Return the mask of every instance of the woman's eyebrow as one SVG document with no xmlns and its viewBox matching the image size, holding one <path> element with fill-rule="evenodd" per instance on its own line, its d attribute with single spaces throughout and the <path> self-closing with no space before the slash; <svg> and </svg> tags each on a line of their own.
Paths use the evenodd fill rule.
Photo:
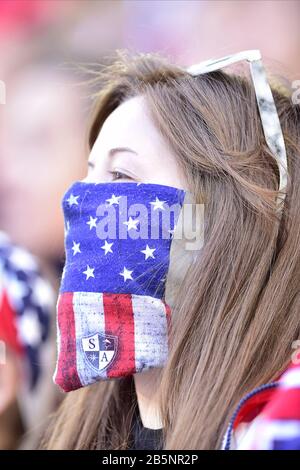
<svg viewBox="0 0 300 470">
<path fill-rule="evenodd" d="M 109 157 L 113 157 L 117 152 L 129 152 L 138 155 L 138 153 L 132 149 L 128 147 L 114 147 L 116 148 L 112 148 L 108 151 L 108 155 Z M 88 160 L 88 166 L 92 168 L 96 167 L 95 166 L 95 162 L 94 164 L 91 160 Z"/>
<path fill-rule="evenodd" d="M 111 148 L 108 153 L 109 157 L 111 157 L 116 154 L 114 153 L 121 152 L 128 152 L 133 153 L 137 155 L 138 155 L 138 153 L 132 149 L 127 147 L 117 147 L 115 148 Z"/>
</svg>

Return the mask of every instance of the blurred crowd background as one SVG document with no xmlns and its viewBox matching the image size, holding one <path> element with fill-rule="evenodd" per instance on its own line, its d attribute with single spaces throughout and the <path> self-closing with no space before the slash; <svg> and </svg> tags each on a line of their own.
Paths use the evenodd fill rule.
<svg viewBox="0 0 300 470">
<path fill-rule="evenodd" d="M 210 1 L 169 0 L 0 0 L 0 80 L 6 84 L 6 104 L 0 104 L 0 250 L 0 322 L 0 336 L 7 346 L 5 360 L 0 361 L 0 448 L 33 448 L 37 441 L 49 414 L 64 397 L 52 383 L 56 354 L 55 304 L 64 260 L 63 239 L 63 220 L 60 202 L 64 192 L 73 181 L 85 177 L 87 169 L 87 126 L 92 100 L 84 69 L 75 64 L 97 64 L 105 66 L 114 50 L 126 48 L 134 52 L 161 52 L 182 66 L 248 49 L 261 49 L 266 67 L 293 80 L 300 80 L 300 0 L 269 1 L 259 0 Z M 30 369 L 35 378 L 33 382 L 29 380 Z"/>
</svg>

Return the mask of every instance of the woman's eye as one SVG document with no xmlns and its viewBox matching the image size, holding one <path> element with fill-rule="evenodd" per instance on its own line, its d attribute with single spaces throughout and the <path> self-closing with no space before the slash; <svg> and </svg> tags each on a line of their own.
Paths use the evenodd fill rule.
<svg viewBox="0 0 300 470">
<path fill-rule="evenodd" d="M 112 179 L 113 181 L 123 179 L 131 180 L 134 179 L 125 174 L 118 171 L 111 171 L 113 172 L 109 172 L 111 173 L 113 177 Z"/>
</svg>

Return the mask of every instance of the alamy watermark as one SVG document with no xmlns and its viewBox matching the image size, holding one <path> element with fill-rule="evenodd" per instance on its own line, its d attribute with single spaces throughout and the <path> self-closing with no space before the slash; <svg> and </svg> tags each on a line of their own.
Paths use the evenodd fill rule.
<svg viewBox="0 0 300 470">
<path fill-rule="evenodd" d="M 295 104 L 300 104 L 300 80 L 296 80 L 292 82 L 292 89 L 295 90 L 292 94 L 292 102 L 295 106 Z"/>
<path fill-rule="evenodd" d="M 203 244 L 203 234 L 204 204 L 198 204 L 186 203 L 182 205 L 178 203 L 171 205 L 166 203 L 154 205 L 150 210 L 145 204 L 139 203 L 134 203 L 127 207 L 127 197 L 123 196 L 116 206 L 104 204 L 99 205 L 96 211 L 96 216 L 101 219 L 95 223 L 96 232 L 99 239 L 104 240 L 108 238 L 111 240 L 130 238 L 135 240 L 140 239 L 148 240 L 163 239 L 168 239 L 185 240 L 185 250 L 200 250 Z"/>
<path fill-rule="evenodd" d="M 292 363 L 296 365 L 300 364 L 300 339 L 295 341 L 292 344 L 292 349 L 294 349 L 295 350 L 292 355 Z"/>
<path fill-rule="evenodd" d="M 6 345 L 4 341 L 0 340 L 0 365 L 5 365 L 6 363 Z"/>
<path fill-rule="evenodd" d="M 4 81 L 0 80 L 0 104 L 6 104 L 6 86 Z"/>
</svg>

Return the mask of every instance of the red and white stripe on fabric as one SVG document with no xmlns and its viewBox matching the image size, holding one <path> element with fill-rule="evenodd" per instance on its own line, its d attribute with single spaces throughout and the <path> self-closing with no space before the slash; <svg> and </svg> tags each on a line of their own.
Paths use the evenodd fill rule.
<svg viewBox="0 0 300 470">
<path fill-rule="evenodd" d="M 279 387 L 263 410 L 254 424 L 247 438 L 247 445 L 243 445 L 243 449 L 256 450 L 300 450 L 300 365 L 291 364 L 285 373 L 281 377 Z"/>
<path fill-rule="evenodd" d="M 162 367 L 167 359 L 168 351 L 168 331 L 170 315 L 170 308 L 163 300 L 152 297 L 132 294 L 95 293 L 91 292 L 76 292 L 74 293 L 60 293 L 57 305 L 57 328 L 58 354 L 56 368 L 53 378 L 55 383 L 67 392 L 98 381 L 126 376 L 154 367 Z M 108 367 L 102 370 L 98 370 L 90 364 L 82 347 L 84 340 L 90 336 L 99 334 L 117 339 L 117 345 L 114 357 Z"/>
<path fill-rule="evenodd" d="M 7 291 L 4 289 L 0 291 L 0 341 L 2 341 L 10 348 L 19 355 L 23 356 L 25 352 L 24 351 L 24 347 L 19 336 L 17 321 L 17 314 L 12 306 L 8 296 Z"/>
</svg>

